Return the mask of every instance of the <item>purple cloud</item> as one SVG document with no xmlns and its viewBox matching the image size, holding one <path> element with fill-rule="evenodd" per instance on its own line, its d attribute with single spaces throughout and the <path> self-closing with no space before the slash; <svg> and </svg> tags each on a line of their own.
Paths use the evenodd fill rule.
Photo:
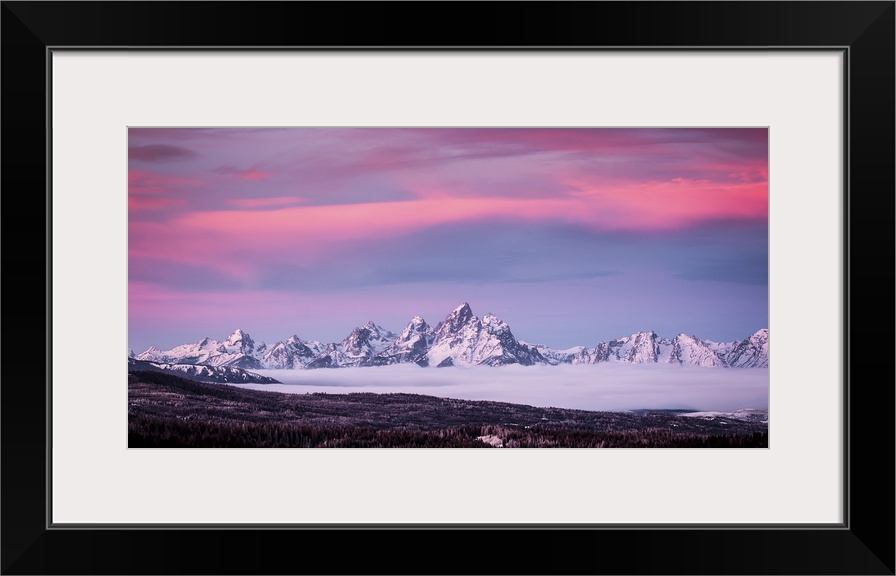
<svg viewBox="0 0 896 576">
<path fill-rule="evenodd" d="M 162 144 L 149 144 L 151 145 L 135 146 L 129 148 L 129 159 L 147 162 L 166 162 L 193 159 L 198 154 L 189 149 L 178 146 Z"/>
</svg>

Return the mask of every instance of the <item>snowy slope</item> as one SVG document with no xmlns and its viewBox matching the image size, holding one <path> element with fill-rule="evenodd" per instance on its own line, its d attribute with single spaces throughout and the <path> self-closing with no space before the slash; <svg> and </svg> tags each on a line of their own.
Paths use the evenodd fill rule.
<svg viewBox="0 0 896 576">
<path fill-rule="evenodd" d="M 371 366 L 383 365 L 390 363 L 378 355 L 395 342 L 397 335 L 371 321 L 363 326 L 355 328 L 342 342 L 327 344 L 323 350 L 312 360 L 305 365 L 306 368 L 329 368 Z"/>
<path fill-rule="evenodd" d="M 129 371 L 152 371 L 175 374 L 194 380 L 202 382 L 231 383 L 250 383 L 271 384 L 280 383 L 275 379 L 260 375 L 243 369 L 227 366 L 220 366 L 216 367 L 190 364 L 174 364 L 145 361 L 129 358 L 128 363 Z"/>
<path fill-rule="evenodd" d="M 201 365 L 214 366 L 227 366 L 250 369 L 259 369 L 263 367 L 256 353 L 255 343 L 248 334 L 244 333 L 241 329 L 236 329 L 223 343 L 206 337 L 196 343 L 180 345 L 165 352 L 153 346 L 135 357 L 139 360 L 177 364 Z"/>
<path fill-rule="evenodd" d="M 537 344 L 531 344 L 520 340 L 520 344 L 530 348 L 539 353 L 546 360 L 548 364 L 554 365 L 567 363 L 571 364 L 592 363 L 581 359 L 584 353 L 590 357 L 590 353 L 585 346 L 576 346 L 571 348 L 559 350 L 551 348 L 545 345 Z"/>
<path fill-rule="evenodd" d="M 277 342 L 264 354 L 261 361 L 263 366 L 268 369 L 298 369 L 303 368 L 321 353 L 324 347 L 320 342 L 312 341 L 305 341 L 294 335 L 285 341 Z"/>
<path fill-rule="evenodd" d="M 710 345 L 694 336 L 682 334 L 678 334 L 671 342 L 671 344 L 666 362 L 670 363 L 687 364 L 705 367 L 728 367 L 727 362 L 720 357 Z"/>
<path fill-rule="evenodd" d="M 422 366 L 428 366 L 427 353 L 434 339 L 434 330 L 419 316 L 415 316 L 393 342 L 377 355 L 386 363 L 416 363 Z"/>
<path fill-rule="evenodd" d="M 748 338 L 741 342 L 725 356 L 725 360 L 730 366 L 737 367 L 768 367 L 769 363 L 768 346 L 768 329 L 761 329 Z"/>
</svg>

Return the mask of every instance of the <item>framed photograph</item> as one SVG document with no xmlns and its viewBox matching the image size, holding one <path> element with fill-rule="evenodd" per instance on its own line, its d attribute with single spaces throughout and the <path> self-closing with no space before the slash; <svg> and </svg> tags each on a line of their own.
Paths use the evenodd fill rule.
<svg viewBox="0 0 896 576">
<path fill-rule="evenodd" d="M 476 21 L 506 25 L 469 29 L 462 40 L 451 31 L 474 12 L 459 4 L 445 15 L 440 4 L 196 3 L 3 3 L 3 29 L 6 342 L 47 342 L 39 360 L 6 359 L 3 411 L 3 572 L 8 573 L 559 572 L 590 573 L 893 573 L 893 393 L 859 356 L 883 301 L 892 301 L 891 267 L 869 265 L 868 252 L 892 263 L 894 64 L 894 3 L 664 3 L 476 4 Z M 645 349 L 667 364 L 710 358 L 727 374 L 748 374 L 745 357 L 762 369 L 766 446 L 751 450 L 569 449 L 546 450 L 212 449 L 208 434 L 179 451 L 159 443 L 159 415 L 190 424 L 189 395 L 136 397 L 123 386 L 122 355 L 127 342 L 129 365 L 165 372 L 215 368 L 272 377 L 300 362 L 303 374 L 350 374 L 353 382 L 317 375 L 315 393 L 344 385 L 365 393 L 389 390 L 366 374 L 413 368 L 431 375 L 483 363 L 514 378 L 480 385 L 430 381 L 475 401 L 628 410 L 635 405 L 583 406 L 595 383 L 563 382 L 567 396 L 548 396 L 525 375 L 586 357 L 629 368 Z M 598 316 L 610 331 L 620 316 L 660 317 L 664 302 L 693 324 L 681 328 L 645 326 L 572 349 L 537 333 L 572 336 L 574 321 Z M 662 260 L 691 290 L 653 303 L 658 286 L 637 287 L 651 260 Z M 692 407 L 715 426 L 745 425 L 730 412 L 666 386 L 667 409 Z M 310 335 L 268 334 L 297 318 L 299 309 L 275 288 L 301 284 Z M 469 442 L 516 447 L 533 433 L 509 425 L 474 433 Z M 436 9 L 447 26 L 423 37 L 391 22 Z M 441 559 L 431 570 L 384 552 L 396 540 Z M 550 302 L 566 330 L 524 313 L 524 294 Z M 610 275 L 614 302 L 576 315 Z M 597 176 L 571 160 L 597 148 L 606 160 Z M 738 337 L 698 332 L 744 325 L 764 315 L 767 322 Z M 359 33 L 321 25 L 348 18 L 382 24 Z M 478 339 L 498 338 L 501 352 L 460 342 L 475 324 Z M 480 539 L 482 561 L 444 552 Z M 588 250 L 587 226 L 598 228 L 609 253 Z M 267 345 L 228 324 L 258 321 Z M 445 257 L 452 237 L 477 258 Z M 367 313 L 350 335 L 335 335 L 347 318 Z M 344 557 L 323 552 L 334 538 L 354 550 Z M 607 22 L 640 22 L 637 30 L 594 28 Z M 529 246 L 537 265 L 528 264 L 510 247 Z M 46 310 L 40 319 L 18 320 L 15 310 Z M 732 380 L 724 397 L 757 387 Z M 494 282 L 460 282 L 462 268 Z M 762 333 L 768 345 L 733 354 Z M 633 538 L 652 553 L 625 555 Z M 638 251 L 648 233 L 663 250 Z M 605 196 L 609 188 L 628 191 L 626 203 Z M 494 296 L 494 289 L 523 283 L 527 288 Z M 229 284 L 240 284 L 238 299 L 225 298 Z M 571 203 L 556 202 L 560 179 Z M 591 214 L 581 198 L 605 203 Z M 633 386 L 602 397 L 632 395 Z M 299 361 L 298 343 L 313 353 Z"/>
<path fill-rule="evenodd" d="M 162 128 L 128 127 L 128 447 L 133 448 L 474 448 L 767 448 L 769 377 L 768 286 L 768 128 L 374 127 Z M 199 328 L 229 336 L 218 339 L 194 333 Z"/>
</svg>

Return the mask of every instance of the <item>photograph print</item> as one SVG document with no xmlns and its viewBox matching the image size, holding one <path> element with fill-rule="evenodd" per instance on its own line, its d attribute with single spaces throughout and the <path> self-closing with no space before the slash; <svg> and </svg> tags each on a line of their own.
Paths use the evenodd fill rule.
<svg viewBox="0 0 896 576">
<path fill-rule="evenodd" d="M 688 128 L 179 128 L 131 127 L 128 132 L 128 447 L 146 448 L 767 448 L 769 383 L 768 244 L 768 130 L 764 127 Z"/>
</svg>

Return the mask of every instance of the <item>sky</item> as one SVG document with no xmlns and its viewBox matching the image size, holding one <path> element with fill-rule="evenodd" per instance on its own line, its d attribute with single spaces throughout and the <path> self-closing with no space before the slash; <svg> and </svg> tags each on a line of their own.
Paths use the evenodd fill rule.
<svg viewBox="0 0 896 576">
<path fill-rule="evenodd" d="M 398 333 L 417 314 L 433 326 L 464 301 L 480 316 L 490 312 L 507 322 L 517 339 L 558 348 L 588 345 L 649 329 L 669 338 L 681 332 L 716 341 L 740 340 L 768 326 L 768 129 L 540 128 L 130 128 L 129 132 L 128 211 L 129 348 L 138 353 L 153 345 L 163 349 L 209 337 L 223 341 L 237 327 L 269 345 L 295 334 L 302 339 L 333 343 L 370 320 Z"/>
</svg>

